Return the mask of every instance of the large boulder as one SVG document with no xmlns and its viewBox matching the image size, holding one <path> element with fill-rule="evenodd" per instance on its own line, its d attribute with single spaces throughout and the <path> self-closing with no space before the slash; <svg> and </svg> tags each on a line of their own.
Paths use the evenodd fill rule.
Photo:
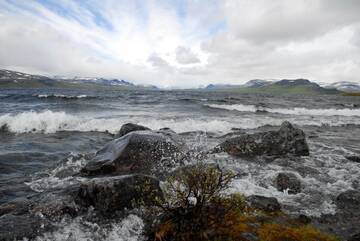
<svg viewBox="0 0 360 241">
<path fill-rule="evenodd" d="M 137 174 L 139 175 L 130 175 L 111 177 L 95 178 L 81 184 L 78 194 L 77 202 L 81 205 L 86 206 L 93 206 L 95 209 L 104 214 L 110 214 L 126 209 L 131 209 L 139 205 L 143 205 L 150 206 L 155 204 L 159 200 L 163 199 L 163 194 L 159 184 L 159 180 L 149 176 Z"/>
<path fill-rule="evenodd" d="M 341 209 L 353 211 L 357 211 L 360 210 L 360 191 L 356 190 L 348 190 L 342 193 L 337 196 L 336 201 L 337 207 Z"/>
<path fill-rule="evenodd" d="M 281 206 L 276 198 L 272 197 L 268 197 L 257 195 L 251 195 L 246 198 L 246 200 L 249 204 L 252 207 L 256 209 L 262 210 L 268 212 L 276 212 L 281 210 Z"/>
<path fill-rule="evenodd" d="M 345 158 L 351 161 L 360 163 L 360 156 L 352 155 L 348 156 L 345 156 Z"/>
<path fill-rule="evenodd" d="M 119 132 L 118 133 L 118 137 L 121 137 L 131 132 L 135 131 L 150 130 L 150 128 L 140 125 L 131 123 L 127 123 L 123 125 L 122 126 Z"/>
<path fill-rule="evenodd" d="M 296 194 L 300 192 L 301 192 L 301 182 L 294 173 L 279 173 L 276 178 L 275 183 L 275 185 L 279 191 L 283 191 L 287 190 L 289 194 Z"/>
<path fill-rule="evenodd" d="M 261 132 L 253 134 L 247 134 L 232 138 L 228 139 L 215 148 L 215 151 L 224 151 L 233 156 L 246 157 L 259 156 L 263 155 L 272 156 L 280 156 L 288 154 L 299 156 L 309 155 L 309 150 L 304 133 L 301 129 L 294 127 L 291 123 L 287 122 L 283 122 L 279 130 L 275 131 Z"/>
<path fill-rule="evenodd" d="M 147 131 L 136 131 L 114 140 L 107 144 L 104 148 L 97 152 L 95 157 L 81 170 L 81 174 L 89 176 L 111 174 L 129 174 L 133 173 L 156 174 L 163 173 L 168 168 L 175 165 L 183 156 L 181 144 L 173 138 L 176 134 L 158 131 L 159 132 Z"/>
</svg>

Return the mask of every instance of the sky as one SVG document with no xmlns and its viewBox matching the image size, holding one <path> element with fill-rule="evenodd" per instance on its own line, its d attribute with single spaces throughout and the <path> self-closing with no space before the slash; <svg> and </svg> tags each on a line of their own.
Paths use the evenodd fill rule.
<svg viewBox="0 0 360 241">
<path fill-rule="evenodd" d="M 37 74 L 71 76 L 117 78 L 127 80 L 137 84 L 154 85 L 167 88 L 185 88 L 203 86 L 211 83 L 220 84 L 240 84 L 252 79 L 304 78 L 325 83 L 340 81 L 349 81 L 360 82 L 360 1 L 354 0 L 182 0 L 0 0 L 0 68 L 8 69 Z"/>
</svg>

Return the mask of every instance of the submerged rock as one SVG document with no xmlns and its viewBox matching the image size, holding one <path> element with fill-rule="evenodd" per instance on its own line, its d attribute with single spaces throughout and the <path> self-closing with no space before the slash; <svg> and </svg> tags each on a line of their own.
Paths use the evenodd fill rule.
<svg viewBox="0 0 360 241">
<path fill-rule="evenodd" d="M 288 190 L 288 193 L 291 194 L 296 194 L 300 192 L 301 192 L 301 183 L 299 179 L 297 178 L 295 174 L 291 173 L 279 173 L 276 178 L 275 183 L 276 186 L 279 191 L 283 191 Z"/>
<path fill-rule="evenodd" d="M 345 156 L 345 158 L 351 161 L 360 163 L 360 156 L 357 156 L 353 155 L 351 156 Z"/>
<path fill-rule="evenodd" d="M 2 124 L 4 125 L 0 126 L 0 134 L 3 133 L 10 133 L 10 130 L 8 125 L 6 124 Z"/>
<path fill-rule="evenodd" d="M 249 203 L 251 207 L 265 211 L 270 212 L 274 212 L 279 211 L 281 210 L 281 206 L 276 198 L 272 197 L 267 197 L 256 195 L 251 195 L 246 198 L 247 202 Z"/>
<path fill-rule="evenodd" d="M 183 157 L 181 144 L 176 140 L 173 133 L 170 132 L 136 131 L 114 140 L 107 144 L 104 148 L 97 152 L 95 158 L 88 163 L 81 171 L 82 175 L 87 175 L 122 174 L 141 173 L 148 174 L 161 173 L 176 162 Z"/>
<path fill-rule="evenodd" d="M 119 132 L 118 133 L 118 137 L 121 137 L 131 132 L 136 131 L 146 130 L 150 130 L 150 128 L 140 125 L 131 123 L 127 123 L 123 125 L 122 126 Z"/>
<path fill-rule="evenodd" d="M 153 205 L 155 201 L 164 198 L 159 184 L 159 180 L 149 176 L 143 175 L 127 175 L 125 176 L 95 178 L 81 184 L 78 194 L 78 201 L 81 205 L 88 206 L 92 206 L 101 213 L 108 214 L 125 209 L 125 208 L 130 209 L 135 207 L 139 204 L 149 206 Z"/>
<path fill-rule="evenodd" d="M 356 190 L 348 190 L 338 195 L 338 196 L 336 199 L 336 203 L 338 208 L 347 210 L 351 210 L 350 211 L 354 209 L 360 210 L 360 191 Z"/>
<path fill-rule="evenodd" d="M 350 241 L 360 241 L 360 233 L 358 233 L 353 235 L 347 240 Z"/>
<path fill-rule="evenodd" d="M 309 149 L 306 140 L 304 132 L 300 129 L 295 127 L 290 123 L 286 121 L 282 123 L 281 128 L 277 131 L 273 131 L 261 132 L 253 134 L 247 134 L 232 138 L 228 139 L 215 148 L 215 152 L 224 151 L 231 155 L 242 157 L 261 156 L 261 155 L 274 156 L 279 156 L 289 154 L 300 156 L 309 155 Z"/>
</svg>

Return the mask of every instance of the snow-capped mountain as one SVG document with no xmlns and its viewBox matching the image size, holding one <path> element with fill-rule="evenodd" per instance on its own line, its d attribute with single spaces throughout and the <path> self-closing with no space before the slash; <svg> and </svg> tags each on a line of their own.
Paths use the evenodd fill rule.
<svg viewBox="0 0 360 241">
<path fill-rule="evenodd" d="M 352 92 L 360 92 L 360 83 L 344 81 L 340 81 L 342 82 L 337 82 L 330 84 L 324 85 L 323 87 L 328 89 L 333 88 L 331 89 L 336 89 L 341 91 Z"/>
<path fill-rule="evenodd" d="M 55 76 L 54 79 L 60 80 L 72 83 L 81 84 L 85 83 L 92 84 L 96 84 L 112 86 L 134 86 L 134 84 L 130 82 L 123 80 L 115 79 L 111 79 L 95 77 L 69 77 Z"/>
<path fill-rule="evenodd" d="M 272 80 L 258 79 L 254 79 L 252 80 L 251 80 L 242 85 L 244 87 L 259 87 L 268 85 L 272 83 L 277 80 L 270 79 Z"/>
</svg>

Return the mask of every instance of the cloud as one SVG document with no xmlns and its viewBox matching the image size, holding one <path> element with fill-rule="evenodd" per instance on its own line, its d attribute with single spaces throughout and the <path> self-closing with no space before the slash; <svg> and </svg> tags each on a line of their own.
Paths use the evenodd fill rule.
<svg viewBox="0 0 360 241">
<path fill-rule="evenodd" d="M 200 60 L 195 53 L 192 52 L 191 49 L 181 46 L 179 46 L 176 50 L 176 59 L 178 63 L 183 64 L 190 64 L 199 63 L 200 61 Z"/>
<path fill-rule="evenodd" d="M 174 1 L 160 0 L 131 1 L 121 0 L 96 0 L 82 1 L 52 0 L 26 1 L 16 0 L 12 1 L 0 1 L 0 67 L 41 74 L 113 77 L 127 79 L 140 84 L 153 84 L 168 87 L 195 87 L 213 82 L 220 83 L 241 83 L 254 78 L 295 78 L 302 77 L 327 82 L 346 80 L 359 81 L 360 71 L 360 2 L 356 0 L 302 0 L 298 1 L 278 0 L 271 1 L 265 0 L 199 0 L 195 1 L 185 0 Z"/>
</svg>

